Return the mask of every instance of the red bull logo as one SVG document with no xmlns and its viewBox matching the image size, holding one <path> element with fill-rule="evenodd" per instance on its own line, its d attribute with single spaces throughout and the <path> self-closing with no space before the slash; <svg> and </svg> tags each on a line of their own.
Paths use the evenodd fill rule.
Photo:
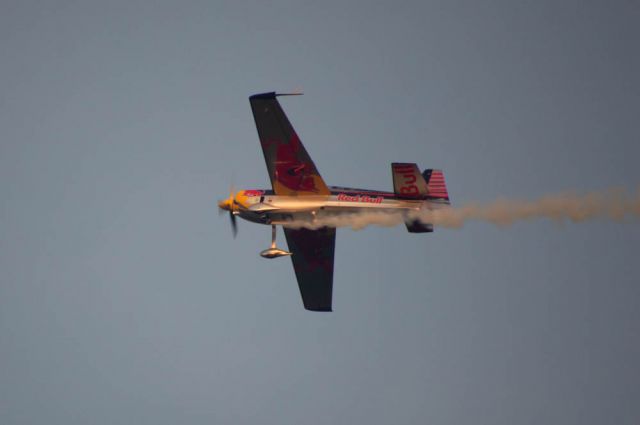
<svg viewBox="0 0 640 425">
<path fill-rule="evenodd" d="M 366 203 L 379 204 L 383 202 L 384 198 L 381 196 L 374 197 L 367 195 L 350 195 L 343 193 L 337 195 L 337 201 L 348 202 L 353 202 Z"/>
<path fill-rule="evenodd" d="M 393 169 L 396 177 L 399 179 L 399 194 L 409 197 L 417 197 L 420 193 L 419 189 L 416 184 L 417 180 L 416 172 L 414 164 L 402 164 L 398 165 L 394 165 Z"/>
<path fill-rule="evenodd" d="M 319 175 L 311 163 L 303 161 L 305 155 L 301 155 L 301 144 L 296 134 L 293 134 L 289 144 L 279 144 L 276 151 L 275 172 L 275 177 L 277 181 L 287 188 L 295 191 L 318 192 L 314 177 Z"/>
</svg>

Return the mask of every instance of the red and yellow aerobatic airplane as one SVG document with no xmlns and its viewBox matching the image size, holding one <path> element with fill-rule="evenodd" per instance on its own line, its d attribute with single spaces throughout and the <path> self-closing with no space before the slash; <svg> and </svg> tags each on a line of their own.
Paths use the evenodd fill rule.
<svg viewBox="0 0 640 425">
<path fill-rule="evenodd" d="M 428 169 L 421 173 L 415 163 L 391 163 L 394 192 L 389 192 L 327 186 L 300 140 L 276 98 L 285 95 L 271 92 L 253 95 L 249 98 L 271 183 L 272 189 L 243 190 L 230 194 L 229 198 L 218 203 L 219 209 L 229 211 L 234 237 L 237 232 L 236 215 L 248 221 L 272 226 L 272 239 L 270 248 L 264 250 L 259 254 L 266 258 L 291 256 L 301 295 L 305 309 L 315 311 L 331 311 L 336 228 L 324 227 L 317 229 L 287 227 L 287 223 L 305 221 L 313 222 L 323 217 L 357 213 L 363 211 L 406 212 L 435 209 L 450 204 L 442 170 Z M 433 232 L 433 225 L 423 223 L 408 216 L 405 221 L 408 231 L 414 233 Z M 282 250 L 276 246 L 276 225 L 283 225 L 289 251 Z"/>
</svg>

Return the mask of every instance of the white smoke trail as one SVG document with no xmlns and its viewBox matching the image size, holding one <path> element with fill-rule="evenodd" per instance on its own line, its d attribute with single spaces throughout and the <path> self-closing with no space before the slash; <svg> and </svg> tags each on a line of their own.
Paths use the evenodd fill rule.
<svg viewBox="0 0 640 425">
<path fill-rule="evenodd" d="M 408 213 L 396 212 L 364 212 L 345 215 L 319 217 L 313 222 L 299 220 L 289 223 L 286 227 L 316 229 L 324 226 L 335 227 L 348 227 L 359 230 L 371 225 L 389 227 L 403 224 L 407 218 L 441 227 L 460 228 L 467 222 L 472 220 L 486 222 L 501 226 L 507 226 L 516 222 L 546 218 L 559 222 L 569 221 L 575 223 L 598 219 L 606 219 L 621 221 L 628 217 L 640 218 L 640 187 L 634 196 L 629 196 L 623 190 L 617 189 L 580 195 L 568 193 L 545 196 L 533 201 L 501 199 L 485 204 L 469 204 L 459 207 L 449 207 L 432 210 L 412 211 Z"/>
</svg>

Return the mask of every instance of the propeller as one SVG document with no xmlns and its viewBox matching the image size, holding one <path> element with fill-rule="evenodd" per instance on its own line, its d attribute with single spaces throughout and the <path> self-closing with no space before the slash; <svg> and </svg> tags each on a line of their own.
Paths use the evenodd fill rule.
<svg viewBox="0 0 640 425">
<path fill-rule="evenodd" d="M 230 188 L 230 193 L 228 198 L 224 200 L 218 202 L 219 212 L 220 215 L 224 214 L 224 210 L 229 212 L 229 214 L 232 231 L 234 239 L 237 235 L 238 231 L 237 221 L 235 216 L 236 214 L 235 207 L 236 203 L 235 202 L 234 195 L 235 191 L 233 185 Z"/>
</svg>

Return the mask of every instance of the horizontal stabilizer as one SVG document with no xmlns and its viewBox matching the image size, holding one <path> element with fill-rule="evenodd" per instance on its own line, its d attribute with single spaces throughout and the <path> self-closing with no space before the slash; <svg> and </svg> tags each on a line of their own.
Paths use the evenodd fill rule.
<svg viewBox="0 0 640 425">
<path fill-rule="evenodd" d="M 434 231 L 433 224 L 427 223 L 423 223 L 417 219 L 415 220 L 408 220 L 405 222 L 407 229 L 410 233 L 430 233 Z"/>
</svg>

